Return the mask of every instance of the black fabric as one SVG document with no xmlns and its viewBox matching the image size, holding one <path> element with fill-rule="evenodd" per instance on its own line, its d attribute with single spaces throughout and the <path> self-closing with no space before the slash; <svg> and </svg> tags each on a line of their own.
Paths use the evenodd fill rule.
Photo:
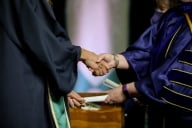
<svg viewBox="0 0 192 128">
<path fill-rule="evenodd" d="M 54 13 L 58 22 L 60 23 L 63 28 L 65 28 L 65 31 L 67 29 L 66 24 L 66 14 L 67 16 L 66 12 L 66 8 L 67 0 L 54 0 L 53 3 L 53 7 Z"/>
<path fill-rule="evenodd" d="M 129 33 L 130 31 L 129 40 L 130 44 L 134 43 L 139 37 L 146 29 L 146 28 L 150 26 L 151 24 L 150 20 L 154 12 L 154 10 L 155 4 L 153 0 L 133 0 L 131 1 L 130 2 L 130 11 L 128 19 L 130 21 L 129 26 Z M 144 128 L 145 126 L 145 106 L 141 106 L 136 103 L 131 99 L 127 99 L 124 104 L 125 112 L 125 114 L 128 116 L 125 116 L 125 128 Z M 121 82 L 123 84 L 131 82 L 137 80 L 137 76 L 136 75 L 132 69 L 128 70 L 123 70 L 117 69 L 116 71 L 119 79 Z M 124 75 L 126 74 L 132 74 L 130 75 Z"/>
<path fill-rule="evenodd" d="M 0 3 L 0 75 L 0 128 L 51 128 L 55 126 L 52 123 L 49 111 L 47 95 L 47 82 L 49 82 L 51 89 L 58 95 L 65 95 L 73 89 L 77 76 L 77 63 L 79 59 L 81 50 L 79 46 L 72 45 L 61 24 L 57 22 L 53 12 L 45 0 L 1 0 Z"/>
<path fill-rule="evenodd" d="M 135 42 L 138 38 L 146 29 L 148 27 L 151 25 L 151 21 L 150 20 L 154 12 L 155 4 L 154 0 L 131 0 L 130 5 L 130 10 L 129 19 L 130 23 L 129 28 L 130 32 L 129 41 L 131 44 Z"/>
<path fill-rule="evenodd" d="M 136 102 L 131 98 L 132 99 L 127 99 L 124 103 L 124 112 L 125 116 L 124 118 L 125 124 L 124 124 L 125 126 L 123 127 L 128 128 L 144 128 L 145 126 L 145 114 L 146 106 L 142 105 L 141 105 Z M 132 82 L 137 80 L 137 77 L 133 69 L 132 70 L 131 66 L 129 70 L 116 69 L 116 72 L 119 79 L 122 84 L 124 84 Z M 132 75 L 127 75 L 127 74 L 131 74 Z"/>
</svg>

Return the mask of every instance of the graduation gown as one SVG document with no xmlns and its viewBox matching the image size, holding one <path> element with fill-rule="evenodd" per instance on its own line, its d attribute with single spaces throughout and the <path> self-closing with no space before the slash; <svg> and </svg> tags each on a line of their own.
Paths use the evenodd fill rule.
<svg viewBox="0 0 192 128">
<path fill-rule="evenodd" d="M 122 54 L 127 60 L 136 75 L 138 80 L 135 83 L 137 90 L 142 94 L 145 101 L 154 107 L 159 107 L 158 111 L 163 110 L 167 114 L 172 114 L 177 115 L 173 118 L 177 117 L 184 120 L 192 120 L 192 94 L 191 83 L 192 79 L 191 75 L 192 71 L 191 60 L 192 51 L 191 53 L 192 45 L 192 38 L 191 31 L 189 25 L 190 24 L 186 19 L 184 13 L 190 16 L 192 15 L 192 3 L 186 3 L 179 6 L 168 11 L 162 18 L 159 23 L 153 25 L 146 30 L 136 42 L 132 45 L 124 52 Z M 129 74 L 126 75 L 129 77 Z"/>
<path fill-rule="evenodd" d="M 72 45 L 68 37 L 63 28 L 57 21 L 53 12 L 46 0 L 1 0 L 0 3 L 0 128 L 48 128 L 59 127 L 65 120 L 64 128 L 67 128 L 69 124 L 67 114 L 67 105 L 63 102 L 66 95 L 68 93 L 72 90 L 75 84 L 77 76 L 77 64 L 79 60 L 81 52 L 81 47 Z M 59 116 L 55 115 L 53 114 L 58 114 Z"/>
</svg>

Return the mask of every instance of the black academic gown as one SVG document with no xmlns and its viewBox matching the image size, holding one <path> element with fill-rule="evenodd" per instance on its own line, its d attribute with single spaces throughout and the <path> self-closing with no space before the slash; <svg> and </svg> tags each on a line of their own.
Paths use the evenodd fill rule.
<svg viewBox="0 0 192 128">
<path fill-rule="evenodd" d="M 46 2 L 46 0 L 0 0 L 0 128 L 51 128 L 55 127 L 51 114 L 48 99 L 48 87 L 53 95 L 62 96 L 66 96 L 66 94 L 72 90 L 76 81 L 77 73 L 77 63 L 80 57 L 81 50 L 79 46 L 72 45 L 64 30 L 57 21 L 51 9 Z"/>
</svg>

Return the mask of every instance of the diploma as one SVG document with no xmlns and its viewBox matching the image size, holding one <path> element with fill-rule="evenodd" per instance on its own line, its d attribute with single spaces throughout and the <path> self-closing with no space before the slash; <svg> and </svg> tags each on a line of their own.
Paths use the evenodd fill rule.
<svg viewBox="0 0 192 128">
<path fill-rule="evenodd" d="M 102 95 L 100 96 L 96 96 L 84 97 L 84 98 L 86 105 L 86 106 L 81 107 L 81 109 L 86 110 L 99 110 L 100 109 L 100 105 L 98 105 L 92 102 L 103 102 L 107 96 L 108 95 Z"/>
<path fill-rule="evenodd" d="M 94 96 L 88 97 L 84 97 L 85 103 L 94 102 L 102 102 L 106 99 L 107 95 L 103 95 L 101 96 Z"/>
<path fill-rule="evenodd" d="M 120 86 L 120 84 L 115 83 L 115 82 L 108 79 L 105 79 L 104 82 L 105 85 L 111 88 L 114 88 Z"/>
</svg>

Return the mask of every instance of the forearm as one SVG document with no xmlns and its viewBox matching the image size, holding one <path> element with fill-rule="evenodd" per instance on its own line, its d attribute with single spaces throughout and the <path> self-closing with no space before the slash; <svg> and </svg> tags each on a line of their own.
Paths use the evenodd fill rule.
<svg viewBox="0 0 192 128">
<path fill-rule="evenodd" d="M 115 54 L 114 56 L 115 66 L 113 67 L 120 69 L 129 69 L 129 65 L 128 62 L 123 55 L 119 54 Z"/>
<path fill-rule="evenodd" d="M 96 54 L 83 48 L 81 48 L 81 52 L 80 61 L 84 61 L 90 59 L 95 60 L 93 61 L 97 61 L 97 57 Z"/>
<path fill-rule="evenodd" d="M 123 85 L 124 86 L 126 86 L 126 88 L 131 98 L 132 97 L 139 97 L 140 95 L 138 91 L 135 86 L 135 84 L 136 83 L 132 82 L 131 83 Z"/>
</svg>

